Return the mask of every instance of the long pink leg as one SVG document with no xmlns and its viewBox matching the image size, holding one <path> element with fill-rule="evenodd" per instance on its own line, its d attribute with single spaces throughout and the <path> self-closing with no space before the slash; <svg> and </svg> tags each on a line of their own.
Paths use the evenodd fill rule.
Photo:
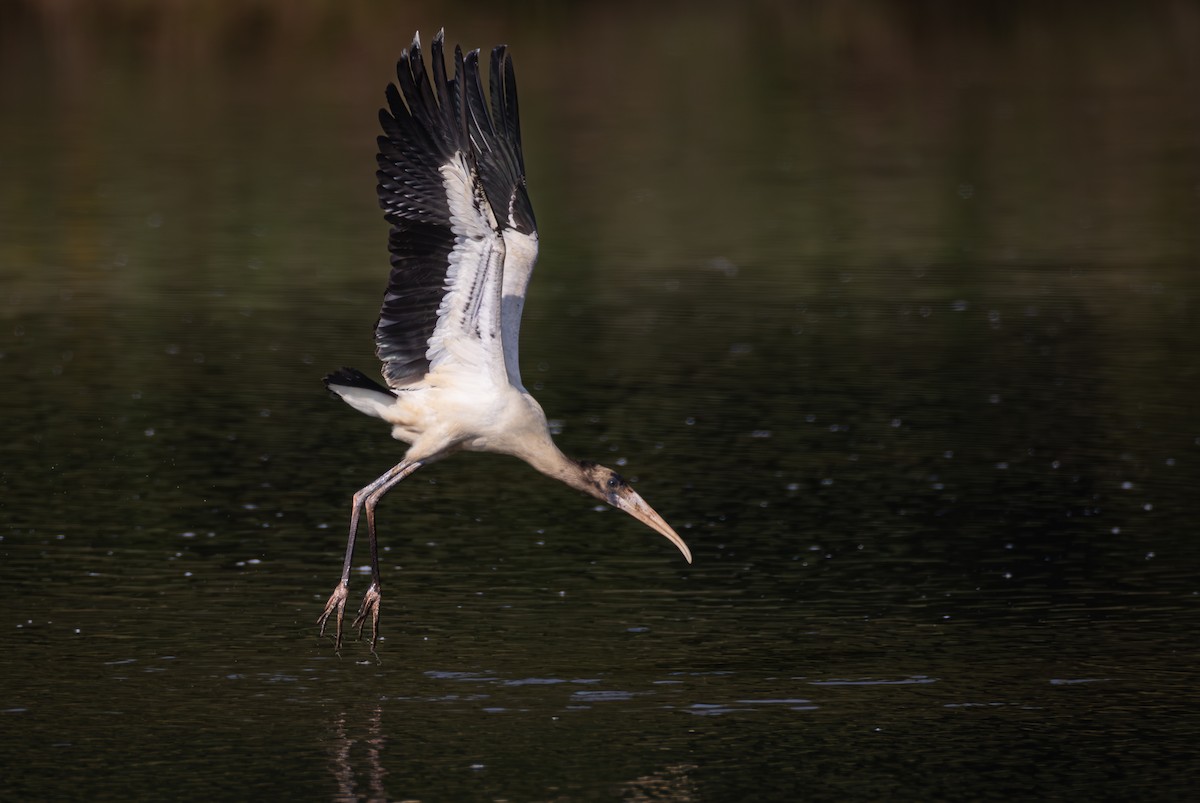
<svg viewBox="0 0 1200 803">
<path fill-rule="evenodd" d="M 380 593 L 380 577 L 377 540 L 374 522 L 374 509 L 381 497 L 402 480 L 424 464 L 420 461 L 403 461 L 354 494 L 347 546 L 341 578 L 327 602 L 323 612 L 317 620 L 322 636 L 330 616 L 336 614 L 335 651 L 340 653 L 343 629 L 343 619 L 360 513 L 366 508 L 371 556 L 372 582 L 365 597 L 357 619 L 351 626 L 357 626 L 361 638 L 361 629 L 367 613 L 372 613 L 373 634 L 371 647 L 373 652 L 377 639 Z"/>
</svg>

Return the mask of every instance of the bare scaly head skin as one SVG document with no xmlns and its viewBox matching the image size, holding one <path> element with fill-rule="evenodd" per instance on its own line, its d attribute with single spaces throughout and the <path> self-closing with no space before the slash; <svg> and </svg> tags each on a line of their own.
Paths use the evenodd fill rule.
<svg viewBox="0 0 1200 803">
<path fill-rule="evenodd" d="M 622 476 L 610 468 L 588 461 L 577 461 L 580 483 L 569 483 L 592 496 L 630 515 L 665 537 L 678 548 L 688 562 L 693 562 L 690 550 L 684 541 L 656 511 L 637 494 Z"/>
</svg>

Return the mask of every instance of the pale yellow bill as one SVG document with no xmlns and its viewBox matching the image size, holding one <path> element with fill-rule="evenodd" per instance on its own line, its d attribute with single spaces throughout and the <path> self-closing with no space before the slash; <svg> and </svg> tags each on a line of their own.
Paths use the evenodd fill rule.
<svg viewBox="0 0 1200 803">
<path fill-rule="evenodd" d="M 618 498 L 618 507 L 664 536 L 679 549 L 689 564 L 692 563 L 692 555 L 685 541 L 637 494 L 631 490 Z"/>
</svg>

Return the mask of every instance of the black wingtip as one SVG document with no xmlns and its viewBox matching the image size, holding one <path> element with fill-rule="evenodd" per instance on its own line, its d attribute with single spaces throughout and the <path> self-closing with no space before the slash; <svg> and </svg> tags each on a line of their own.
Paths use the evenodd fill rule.
<svg viewBox="0 0 1200 803">
<path fill-rule="evenodd" d="M 356 369 L 344 367 L 329 374 L 322 379 L 327 389 L 334 385 L 342 387 L 355 387 L 382 393 L 395 397 L 394 392 L 368 377 Z"/>
</svg>

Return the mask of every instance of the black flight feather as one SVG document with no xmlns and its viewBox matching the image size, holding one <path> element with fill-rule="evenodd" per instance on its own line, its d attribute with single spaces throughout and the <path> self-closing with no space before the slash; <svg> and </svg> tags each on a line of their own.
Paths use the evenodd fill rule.
<svg viewBox="0 0 1200 803">
<path fill-rule="evenodd" d="M 379 202 L 390 228 L 391 271 L 375 333 L 376 349 L 388 385 L 396 389 L 420 380 L 428 370 L 427 345 L 437 325 L 437 312 L 445 293 L 449 259 L 456 244 L 441 167 L 462 154 L 493 210 L 500 230 L 513 225 L 527 235 L 535 230 L 533 211 L 526 191 L 513 63 L 502 45 L 491 52 L 489 94 L 485 97 L 477 50 L 464 56 L 456 46 L 454 77 L 447 78 L 444 56 L 444 37 L 441 31 L 432 41 L 430 70 L 426 66 L 417 37 L 397 62 L 397 83 L 387 86 L 387 107 L 379 111 L 382 135 L 378 137 L 377 174 Z"/>
</svg>

